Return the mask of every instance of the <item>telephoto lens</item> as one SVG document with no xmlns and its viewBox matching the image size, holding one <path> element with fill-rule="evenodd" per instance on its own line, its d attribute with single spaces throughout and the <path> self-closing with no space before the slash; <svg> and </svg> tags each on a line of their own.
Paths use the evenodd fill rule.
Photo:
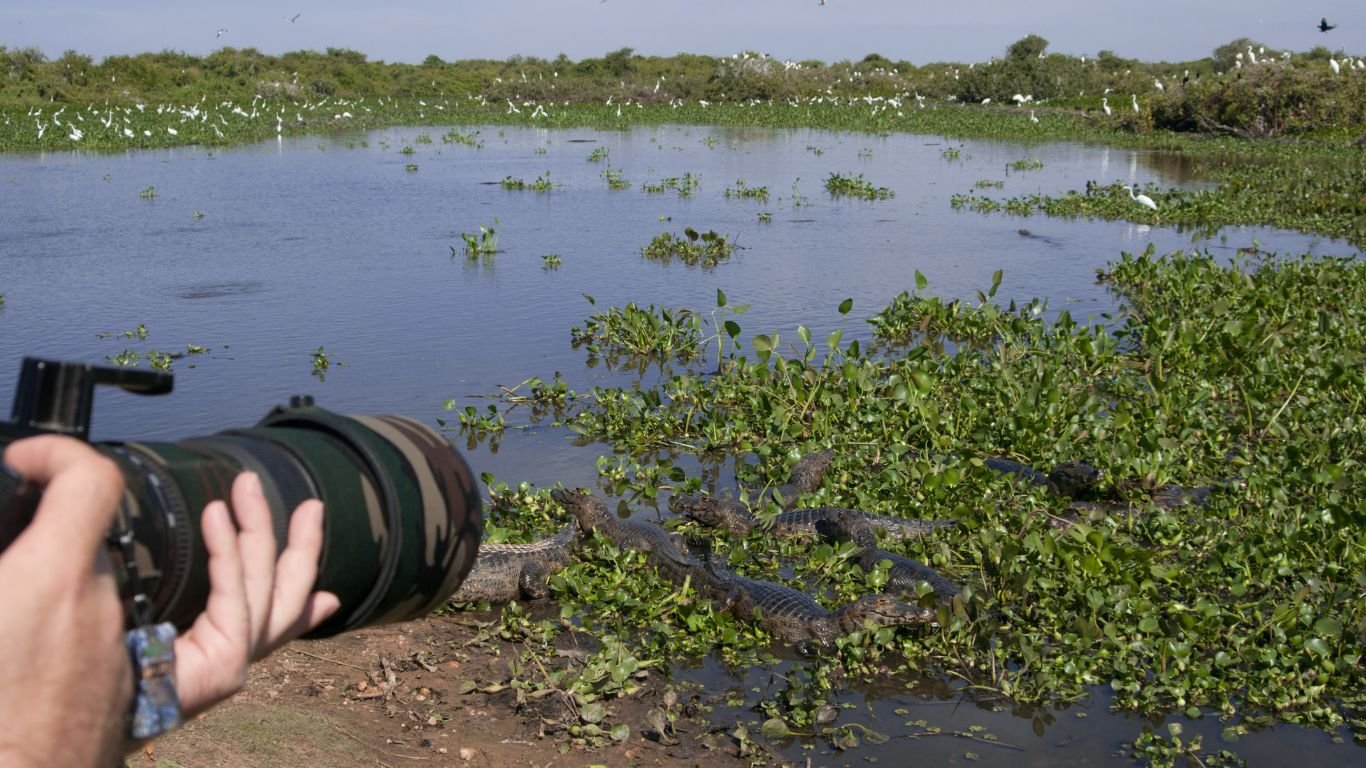
<svg viewBox="0 0 1366 768">
<path fill-rule="evenodd" d="M 429 613 L 458 588 L 474 562 L 480 537 L 480 500 L 467 464 L 439 434 L 415 421 L 399 416 L 344 416 L 298 402 L 271 412 L 257 426 L 169 443 L 131 442 L 96 444 L 121 464 L 127 483 L 123 507 L 135 544 L 134 550 L 155 619 L 186 627 L 202 610 L 208 594 L 206 554 L 199 531 L 199 514 L 209 501 L 227 497 L 233 478 L 244 469 L 257 473 L 271 509 L 277 542 L 283 547 L 291 511 L 302 501 L 315 497 L 325 502 L 324 542 L 316 588 L 337 593 L 342 609 L 308 636 L 322 637 L 368 625 L 409 620 Z"/>
<path fill-rule="evenodd" d="M 480 500 L 469 465 L 439 433 L 411 419 L 393 415 L 345 416 L 317 407 L 306 396 L 271 411 L 257 425 L 171 442 L 106 441 L 92 444 L 115 461 L 125 477 L 125 490 L 109 549 L 126 574 L 137 574 L 131 592 L 143 595 L 149 622 L 171 622 L 185 630 L 204 609 L 209 591 L 206 554 L 199 519 L 209 501 L 229 498 L 232 481 L 242 470 L 257 473 L 270 508 L 278 548 L 284 549 L 291 512 L 305 499 L 318 498 L 325 504 L 324 539 L 315 588 L 337 594 L 341 609 L 307 636 L 324 637 L 369 625 L 415 619 L 433 610 L 458 588 L 474 564 L 481 535 Z M 87 437 L 95 384 L 108 384 L 145 395 L 171 391 L 170 375 L 30 359 L 24 359 L 10 423 L 0 423 L 0 447 L 26 436 L 49 433 Z M 0 549 L 30 520 L 37 497 L 0 483 Z"/>
</svg>

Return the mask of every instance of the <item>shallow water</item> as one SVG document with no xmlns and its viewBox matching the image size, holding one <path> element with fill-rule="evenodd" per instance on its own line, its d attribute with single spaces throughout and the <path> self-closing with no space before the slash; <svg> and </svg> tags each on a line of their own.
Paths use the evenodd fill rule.
<svg viewBox="0 0 1366 768">
<path fill-rule="evenodd" d="M 1157 154 L 1072 144 L 1030 146 L 907 135 L 872 136 L 819 131 L 665 127 L 613 132 L 483 128 L 481 149 L 441 143 L 441 130 L 412 128 L 275 141 L 228 150 L 191 148 L 112 155 L 74 153 L 0 157 L 0 294 L 0 399 L 9 400 L 21 356 L 96 362 L 125 349 L 179 351 L 189 342 L 212 351 L 175 362 L 176 392 L 160 399 L 105 392 L 97 398 L 94 438 L 174 439 L 249 424 L 294 393 L 313 393 L 321 405 L 342 412 L 398 412 L 435 424 L 447 399 L 482 409 L 496 387 L 561 372 L 573 390 L 626 380 L 570 347 L 569 330 L 594 312 L 629 302 L 711 311 L 718 289 L 752 310 L 738 319 L 746 334 L 778 332 L 787 341 L 803 323 L 819 338 L 843 324 L 846 339 L 871 337 L 866 320 L 924 274 L 940 297 L 970 296 L 1004 269 L 998 301 L 1042 299 L 1082 320 L 1117 308 L 1094 272 L 1124 251 L 1193 248 L 1191 234 L 1122 222 L 1009 217 L 951 210 L 949 198 L 988 178 L 1004 185 L 979 191 L 996 198 L 1083 188 L 1087 181 L 1195 185 L 1181 165 Z M 982 725 L 1016 750 L 939 736 L 812 757 L 817 764 L 850 764 L 880 755 L 900 765 L 904 749 L 933 764 L 1128 764 L 1116 749 L 1142 726 L 1107 712 L 1107 692 L 1054 716 L 1038 734 L 1035 719 L 898 689 L 850 692 L 845 716 L 894 736 L 905 721 L 923 719 L 950 730 Z M 516 429 L 467 453 L 473 466 L 508 482 L 594 486 L 600 445 L 575 446 L 562 429 Z M 1327 734 L 1285 727 L 1245 738 L 1235 748 L 1256 765 L 1363 761 L 1360 748 L 1333 745 Z M 728 234 L 740 247 L 731 259 L 710 270 L 649 262 L 639 252 L 655 235 L 690 227 Z M 1240 227 L 1193 245 L 1231 255 L 1240 246 L 1289 253 L 1355 254 L 1345 243 L 1271 229 Z M 896 193 L 884 202 L 831 199 L 822 186 L 830 173 L 857 174 Z M 488 259 L 466 260 L 460 233 L 495 226 L 501 251 Z M 640 185 L 689 173 L 701 179 L 694 196 L 643 193 Z M 548 170 L 556 188 L 548 193 L 503 190 L 497 183 L 508 175 L 532 182 Z M 723 196 L 740 181 L 770 189 L 767 203 Z M 734 679 L 704 663 L 699 679 L 744 689 L 761 681 Z M 311 377 L 311 354 L 321 345 L 333 363 L 324 381 Z M 1220 725 L 1208 720 L 1185 725 L 1216 749 Z M 601 176 L 606 167 L 620 170 L 633 187 L 612 192 Z M 1044 162 L 1039 171 L 1007 171 L 1008 164 L 1028 157 Z M 847 320 L 835 311 L 845 297 L 855 301 Z M 146 341 L 118 337 L 142 324 Z M 607 149 L 607 162 L 587 161 L 595 147 Z M 548 253 L 562 257 L 558 270 L 543 267 Z M 806 752 L 795 743 L 782 751 L 794 760 Z"/>
</svg>

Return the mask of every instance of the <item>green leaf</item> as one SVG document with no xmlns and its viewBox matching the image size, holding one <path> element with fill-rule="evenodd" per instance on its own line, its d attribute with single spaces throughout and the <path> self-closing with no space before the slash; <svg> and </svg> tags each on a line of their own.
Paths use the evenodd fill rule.
<svg viewBox="0 0 1366 768">
<path fill-rule="evenodd" d="M 1306 649 L 1322 658 L 1326 658 L 1331 654 L 1331 650 L 1326 642 L 1322 638 L 1316 637 L 1312 637 L 1304 643 Z"/>
<path fill-rule="evenodd" d="M 789 728 L 785 722 L 779 718 L 775 717 L 767 720 L 761 725 L 761 732 L 765 738 L 772 739 L 781 739 L 787 737 L 791 733 Z"/>
<path fill-rule="evenodd" d="M 997 269 L 993 274 L 991 287 L 988 293 L 988 296 L 994 297 L 1003 279 L 1003 269 Z"/>
<path fill-rule="evenodd" d="M 727 298 L 723 291 L 718 288 L 717 291 L 717 297 L 716 299 L 717 307 L 725 307 L 727 304 Z"/>
<path fill-rule="evenodd" d="M 928 281 L 922 273 L 918 269 L 915 272 L 915 281 L 917 290 L 923 290 L 928 286 Z"/>
<path fill-rule="evenodd" d="M 732 338 L 736 338 L 741 332 L 741 328 L 738 323 L 732 320 L 728 320 L 724 322 L 724 327 L 728 335 Z"/>
<path fill-rule="evenodd" d="M 1342 634 L 1343 626 L 1339 621 L 1330 617 L 1324 617 L 1317 620 L 1314 625 L 1314 630 L 1321 635 L 1334 638 L 1338 637 Z"/>
<path fill-rule="evenodd" d="M 773 338 L 765 334 L 755 335 L 751 340 L 751 346 L 758 352 L 771 352 L 776 344 L 776 334 Z"/>
<path fill-rule="evenodd" d="M 847 315 L 853 305 L 853 298 L 847 298 L 839 304 L 838 310 L 840 315 Z"/>
<path fill-rule="evenodd" d="M 594 701 L 586 704 L 580 708 L 580 717 L 584 722 L 595 724 L 600 722 L 604 719 L 606 712 L 604 705 L 600 702 Z"/>
<path fill-rule="evenodd" d="M 624 742 L 630 737 L 630 725 L 623 723 L 619 723 L 610 730 L 609 734 L 614 741 L 619 742 Z"/>
<path fill-rule="evenodd" d="M 805 346 L 806 345 L 810 346 L 810 341 L 811 335 L 809 329 L 802 325 L 798 325 L 797 334 Z"/>
</svg>

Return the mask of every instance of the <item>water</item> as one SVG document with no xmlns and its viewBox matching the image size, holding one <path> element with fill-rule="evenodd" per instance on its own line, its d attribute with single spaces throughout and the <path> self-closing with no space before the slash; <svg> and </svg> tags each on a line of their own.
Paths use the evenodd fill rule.
<svg viewBox="0 0 1366 768">
<path fill-rule="evenodd" d="M 559 371 L 574 390 L 625 380 L 571 347 L 568 330 L 596 311 L 628 303 L 712 310 L 718 289 L 752 310 L 738 318 L 746 334 L 777 332 L 790 341 L 803 323 L 819 338 L 843 324 L 846 339 L 871 337 L 865 321 L 924 274 L 940 297 L 966 297 L 989 287 L 994 270 L 1005 270 L 999 301 L 1041 299 L 1081 320 L 1115 310 L 1114 298 L 1094 281 L 1095 270 L 1125 251 L 1192 248 L 1190 234 L 1121 222 L 1019 218 L 951 210 L 948 198 L 987 178 L 1004 184 L 981 192 L 995 198 L 1084 188 L 1085 181 L 1198 185 L 1169 156 L 1072 144 L 1032 146 L 905 135 L 878 137 L 817 131 L 667 127 L 611 132 L 484 128 L 482 149 L 441 143 L 439 130 L 410 128 L 324 137 L 292 138 L 228 150 L 191 148 L 112 155 L 74 153 L 0 157 L 0 294 L 0 399 L 10 400 L 20 358 L 26 355 L 95 362 L 126 349 L 176 351 L 195 343 L 212 351 L 175 362 L 176 392 L 147 399 L 110 391 L 97 397 L 94 438 L 174 439 L 252 423 L 294 393 L 312 393 L 325 408 L 352 413 L 403 413 L 435 425 L 448 398 L 483 409 L 479 395 Z M 849 692 L 852 718 L 895 736 L 905 721 L 923 719 L 952 731 L 982 725 L 1016 750 L 945 737 L 917 739 L 911 749 L 932 763 L 1020 764 L 1129 764 L 1114 752 L 1142 726 L 1108 712 L 1106 694 L 1045 720 L 961 704 L 955 691 L 898 688 Z M 508 482 L 594 486 L 600 445 L 575 446 L 563 430 L 514 430 L 467 453 L 473 466 Z M 1280 726 L 1235 746 L 1256 765 L 1287 765 L 1318 754 L 1324 762 L 1363 761 L 1360 749 L 1333 745 L 1328 734 Z M 645 261 L 639 251 L 655 236 L 689 227 L 728 234 L 740 247 L 731 259 L 710 270 Z M 1354 254 L 1345 243 L 1265 228 L 1240 228 L 1194 245 L 1230 254 L 1243 245 L 1287 253 Z M 878 203 L 828 197 L 822 184 L 829 173 L 858 174 L 896 194 Z M 501 251 L 489 259 L 466 260 L 460 233 L 494 225 Z M 895 738 L 889 745 L 816 758 L 817 764 L 851 764 L 879 754 L 892 759 L 909 746 Z M 694 196 L 643 193 L 641 185 L 690 173 L 701 179 Z M 548 193 L 503 190 L 497 183 L 507 176 L 533 181 L 548 171 L 556 189 Z M 740 181 L 770 189 L 767 203 L 723 196 Z M 757 679 L 734 679 L 704 663 L 698 679 L 745 689 Z M 1185 725 L 1215 749 L 1220 725 L 1208 720 Z M 322 346 L 332 363 L 324 381 L 312 377 L 311 354 Z M 632 188 L 610 191 L 601 174 L 608 166 L 621 172 Z M 1007 164 L 1028 157 L 1044 162 L 1040 170 L 1008 173 Z M 845 297 L 855 301 L 847 320 L 835 310 Z M 141 324 L 147 340 L 118 338 Z M 607 162 L 586 160 L 596 147 L 607 150 Z M 543 268 L 548 253 L 561 256 L 559 269 Z M 793 760 L 807 753 L 796 743 L 783 750 Z"/>
</svg>

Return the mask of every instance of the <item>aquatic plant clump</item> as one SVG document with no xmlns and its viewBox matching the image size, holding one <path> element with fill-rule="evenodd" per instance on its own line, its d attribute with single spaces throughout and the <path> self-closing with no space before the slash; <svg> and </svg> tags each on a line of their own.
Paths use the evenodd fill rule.
<svg viewBox="0 0 1366 768">
<path fill-rule="evenodd" d="M 622 308 L 612 307 L 605 313 L 595 314 L 587 320 L 582 328 L 571 328 L 571 338 L 575 346 L 585 346 L 591 353 L 610 355 L 617 354 L 665 358 L 674 357 L 685 360 L 696 356 L 702 343 L 700 318 L 691 310 L 684 308 L 673 309 L 651 306 L 643 309 L 631 302 Z"/>
<path fill-rule="evenodd" d="M 782 482 L 793 454 L 776 446 L 837 445 L 838 457 L 819 493 L 828 505 L 957 520 L 954 531 L 897 550 L 962 583 L 965 595 L 940 605 L 936 632 L 886 628 L 847 638 L 823 665 L 842 665 L 850 676 L 939 673 L 1018 702 L 1045 704 L 1082 698 L 1092 686 L 1109 685 L 1117 707 L 1148 715 L 1219 716 L 1255 726 L 1277 720 L 1334 729 L 1345 724 L 1366 739 L 1366 681 L 1358 672 L 1366 642 L 1366 551 L 1361 545 L 1366 397 L 1366 265 L 1354 259 L 1254 257 L 1229 265 L 1208 254 L 1123 255 L 1102 275 L 1131 309 L 1116 319 L 1089 326 L 1061 313 L 972 308 L 922 297 L 915 311 L 933 321 L 924 330 L 975 339 L 952 355 L 924 344 L 896 351 L 843 342 L 839 330 L 820 342 L 803 328 L 790 354 L 773 334 L 753 335 L 717 376 L 678 373 L 653 386 L 595 387 L 565 419 L 576 433 L 637 457 L 664 445 L 705 455 L 754 455 L 736 471 L 751 488 Z M 635 655 L 666 660 L 710 635 L 723 659 L 752 660 L 763 637 L 712 617 L 669 614 L 606 597 L 616 589 L 584 569 L 562 573 L 566 610 L 595 617 L 608 599 L 611 624 L 650 627 Z M 1004 452 L 1040 467 L 1079 458 L 1102 469 L 1105 491 L 1123 503 L 1068 519 L 1067 502 L 984 468 L 981 457 Z M 842 599 L 871 590 L 876 579 L 848 569 L 834 549 L 790 548 L 758 530 L 728 546 L 734 567 L 772 579 L 774 566 L 757 563 L 740 552 L 775 550 L 793 570 L 792 582 L 836 584 Z M 1157 505 L 1153 499 L 1170 484 L 1208 487 L 1206 505 Z M 642 463 L 636 482 L 678 485 L 667 469 Z M 880 312 L 886 326 L 899 314 L 895 305 Z"/>
<path fill-rule="evenodd" d="M 733 249 L 728 237 L 713 230 L 700 233 L 691 228 L 685 228 L 683 236 L 679 237 L 669 232 L 661 233 L 642 249 L 642 255 L 646 258 L 666 264 L 677 260 L 688 266 L 700 266 L 705 269 L 713 268 L 731 256 Z"/>
<path fill-rule="evenodd" d="M 855 176 L 844 175 L 832 172 L 825 181 L 825 187 L 832 196 L 843 196 L 854 197 L 866 200 L 886 200 L 894 196 L 894 192 L 885 187 L 875 187 L 872 183 L 865 180 L 862 174 Z"/>
</svg>

